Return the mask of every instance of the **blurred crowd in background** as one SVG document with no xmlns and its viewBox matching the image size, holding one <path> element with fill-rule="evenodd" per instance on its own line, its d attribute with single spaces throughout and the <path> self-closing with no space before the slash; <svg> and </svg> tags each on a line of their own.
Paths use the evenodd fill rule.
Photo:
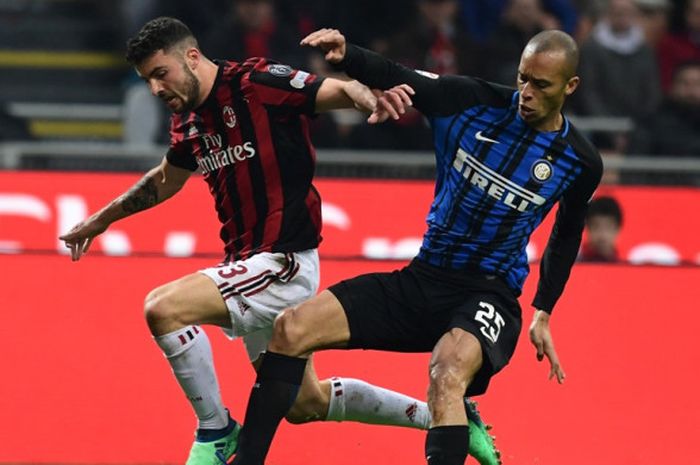
<svg viewBox="0 0 700 465">
<path fill-rule="evenodd" d="M 364 0 L 342 1 L 314 0 L 125 0 L 106 2 L 78 0 L 0 0 L 0 82 L 3 107 L 1 139 L 99 138 L 118 139 L 134 144 L 164 143 L 167 139 L 165 108 L 148 95 L 148 90 L 122 60 L 124 42 L 151 18 L 162 15 L 177 16 L 191 27 L 207 57 L 241 60 L 251 56 L 263 56 L 322 75 L 332 74 L 320 54 L 298 47 L 300 38 L 320 27 L 339 28 L 350 41 L 375 50 L 410 67 L 442 74 L 451 73 L 471 75 L 514 86 L 520 54 L 529 37 L 544 29 L 559 28 L 571 33 L 581 45 L 580 87 L 566 107 L 567 114 L 580 117 L 609 117 L 629 123 L 589 132 L 601 151 L 623 154 L 700 157 L 700 0 Z M 367 126 L 362 115 L 352 111 L 338 111 L 313 120 L 313 137 L 318 147 L 364 149 L 431 150 L 431 138 L 425 120 L 416 112 L 381 126 Z M 93 124 L 85 135 L 67 120 L 61 127 L 54 118 L 32 113 L 32 104 L 103 104 L 118 109 L 119 122 L 105 116 L 74 116 Z M 103 135 L 94 120 L 103 118 Z"/>
</svg>

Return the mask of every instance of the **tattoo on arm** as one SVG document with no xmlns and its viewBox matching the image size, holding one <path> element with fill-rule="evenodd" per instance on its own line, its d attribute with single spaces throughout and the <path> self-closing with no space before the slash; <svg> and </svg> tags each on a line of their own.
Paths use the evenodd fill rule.
<svg viewBox="0 0 700 465">
<path fill-rule="evenodd" d="M 147 176 L 142 179 L 127 192 L 122 196 L 122 207 L 125 212 L 131 214 L 147 209 L 159 203 L 158 196 L 158 188 L 154 180 L 151 176 Z"/>
</svg>

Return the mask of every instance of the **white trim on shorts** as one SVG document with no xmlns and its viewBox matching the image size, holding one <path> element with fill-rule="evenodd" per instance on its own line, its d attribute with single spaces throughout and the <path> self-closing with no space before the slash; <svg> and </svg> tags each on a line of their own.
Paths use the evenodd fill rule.
<svg viewBox="0 0 700 465">
<path fill-rule="evenodd" d="M 251 361 L 256 360 L 261 352 L 265 350 L 270 339 L 274 319 L 284 309 L 297 305 L 314 296 L 318 290 L 320 279 L 318 250 L 314 249 L 291 253 L 278 253 L 262 252 L 244 260 L 225 263 L 198 271 L 214 281 L 220 291 L 231 317 L 231 328 L 224 328 L 224 332 L 232 339 L 242 336 Z"/>
</svg>

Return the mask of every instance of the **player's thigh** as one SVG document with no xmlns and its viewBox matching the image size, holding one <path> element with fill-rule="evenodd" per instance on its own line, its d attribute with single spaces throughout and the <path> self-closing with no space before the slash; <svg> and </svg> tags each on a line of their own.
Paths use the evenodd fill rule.
<svg viewBox="0 0 700 465">
<path fill-rule="evenodd" d="M 432 320 L 425 310 L 436 304 L 427 299 L 423 284 L 409 266 L 389 273 L 369 273 L 345 280 L 329 287 L 329 291 L 334 295 L 340 303 L 346 316 L 350 333 L 348 347 L 353 348 L 407 352 L 430 352 L 444 330 L 431 331 Z"/>
<path fill-rule="evenodd" d="M 212 280 L 219 290 L 229 313 L 230 327 L 225 329 L 226 334 L 232 338 L 243 336 L 251 360 L 255 360 L 266 347 L 271 335 L 271 329 L 276 317 L 284 310 L 299 304 L 313 297 L 318 289 L 319 277 L 319 263 L 317 250 L 312 250 L 290 253 L 260 253 L 246 259 L 223 264 L 199 271 Z"/>
<path fill-rule="evenodd" d="M 474 292 L 459 306 L 452 312 L 448 328 L 458 328 L 472 335 L 480 344 L 482 359 L 482 363 L 480 368 L 469 385 L 466 394 L 471 395 L 477 395 L 485 392 L 492 377 L 507 365 L 514 352 L 522 325 L 521 320 L 521 310 L 517 299 L 513 296 L 500 293 L 484 292 Z"/>
<path fill-rule="evenodd" d="M 193 273 L 156 288 L 150 292 L 146 300 L 146 311 L 152 317 L 164 317 L 177 319 L 180 324 L 213 324 L 221 326 L 230 326 L 229 313 L 219 290 L 212 280 L 200 273 Z"/>
<path fill-rule="evenodd" d="M 350 331 L 347 318 L 340 301 L 331 292 L 324 290 L 320 294 L 296 307 L 285 310 L 275 321 L 272 339 L 269 345 L 270 350 L 291 355 L 301 355 L 317 350 L 346 347 L 350 337 Z"/>
</svg>

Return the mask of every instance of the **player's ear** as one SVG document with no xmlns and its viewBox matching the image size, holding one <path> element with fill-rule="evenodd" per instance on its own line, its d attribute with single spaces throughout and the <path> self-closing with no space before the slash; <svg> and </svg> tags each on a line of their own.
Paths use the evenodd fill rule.
<svg viewBox="0 0 700 465">
<path fill-rule="evenodd" d="M 201 53 L 198 49 L 194 47 L 189 47 L 185 52 L 185 61 L 190 70 L 194 71 L 198 66 L 201 59 Z"/>
<path fill-rule="evenodd" d="M 566 96 L 568 96 L 574 93 L 574 92 L 577 88 L 580 82 L 580 80 L 579 76 L 573 76 L 573 77 L 569 79 L 566 85 L 565 92 Z"/>
</svg>

